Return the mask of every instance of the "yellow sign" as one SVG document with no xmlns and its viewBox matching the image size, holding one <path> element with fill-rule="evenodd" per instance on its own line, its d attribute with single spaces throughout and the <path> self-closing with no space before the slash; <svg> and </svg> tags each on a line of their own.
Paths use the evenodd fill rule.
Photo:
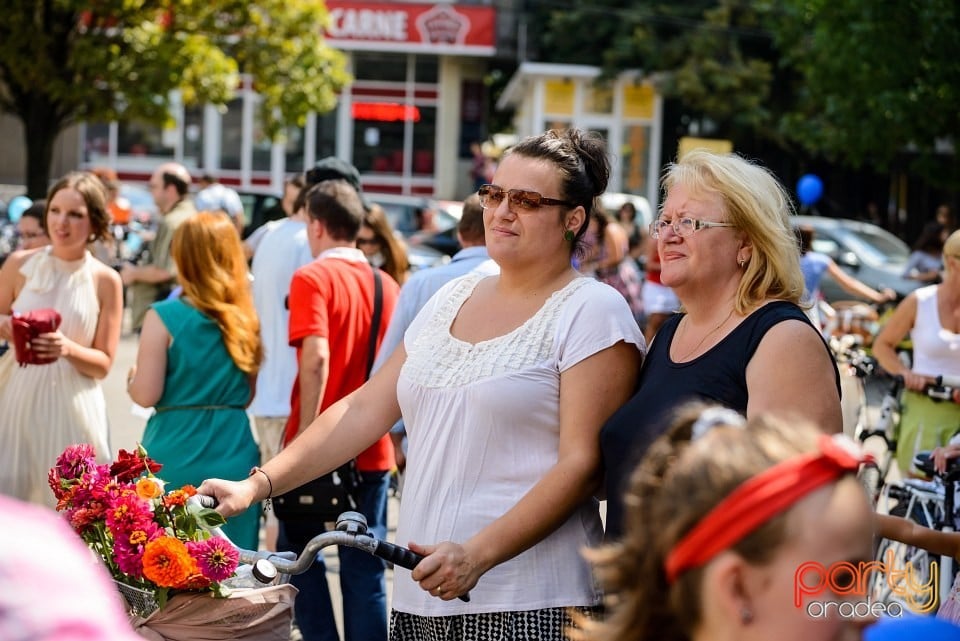
<svg viewBox="0 0 960 641">
<path fill-rule="evenodd" d="M 631 84 L 624 87 L 623 94 L 623 113 L 625 118 L 653 118 L 654 114 L 654 106 L 655 92 L 653 86 L 649 84 Z"/>
<path fill-rule="evenodd" d="M 733 146 L 732 141 L 723 139 L 713 139 L 690 137 L 682 137 L 679 141 L 677 158 L 681 158 L 688 152 L 695 149 L 704 149 L 711 152 L 719 154 L 729 153 L 733 151 Z"/>
<path fill-rule="evenodd" d="M 546 80 L 544 83 L 544 111 L 549 114 L 566 115 L 573 115 L 574 109 L 575 86 L 574 82 L 561 80 Z"/>
</svg>

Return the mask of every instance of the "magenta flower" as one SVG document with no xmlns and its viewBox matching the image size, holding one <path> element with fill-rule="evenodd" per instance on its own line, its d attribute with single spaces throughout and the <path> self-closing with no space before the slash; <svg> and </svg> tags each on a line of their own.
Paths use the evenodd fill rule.
<svg viewBox="0 0 960 641">
<path fill-rule="evenodd" d="M 231 544 L 221 537 L 213 537 L 204 541 L 187 542 L 187 549 L 191 557 L 196 561 L 199 568 L 204 577 L 213 582 L 219 582 L 233 575 L 239 561 L 239 553 Z"/>
<path fill-rule="evenodd" d="M 67 447 L 62 454 L 58 457 L 55 468 L 60 478 L 70 480 L 79 479 L 83 473 L 96 468 L 96 459 L 95 452 L 92 446 L 86 443 L 73 445 Z"/>
<path fill-rule="evenodd" d="M 48 471 L 48 484 L 58 500 L 63 499 L 70 487 L 75 484 L 82 481 L 83 477 L 97 471 L 94 449 L 89 444 L 69 445 L 58 458 L 54 467 Z"/>
<path fill-rule="evenodd" d="M 151 521 L 142 523 L 139 527 L 132 529 L 123 536 L 116 537 L 114 541 L 114 558 L 120 571 L 135 578 L 142 578 L 143 566 L 142 560 L 146 545 L 150 541 L 162 535 L 164 531 L 157 524 Z"/>
<path fill-rule="evenodd" d="M 106 513 L 106 524 L 116 540 L 123 539 L 125 534 L 135 529 L 143 529 L 144 523 L 153 522 L 154 513 L 149 502 L 138 497 L 134 490 L 122 490 L 115 496 L 109 498 Z"/>
</svg>

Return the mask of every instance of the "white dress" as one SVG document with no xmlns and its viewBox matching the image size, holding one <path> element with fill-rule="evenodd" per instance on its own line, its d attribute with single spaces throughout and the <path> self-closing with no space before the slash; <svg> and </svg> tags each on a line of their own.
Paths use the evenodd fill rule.
<svg viewBox="0 0 960 641">
<path fill-rule="evenodd" d="M 111 454 L 108 443 L 108 422 L 105 398 L 99 380 L 81 374 L 68 360 L 62 358 L 51 364 L 18 366 L 12 347 L 0 360 L 0 492 L 28 501 L 55 506 L 55 501 L 47 483 L 47 473 L 66 446 L 84 442 L 93 445 L 101 462 L 109 461 Z M 12 306 L 13 311 L 24 313 L 35 309 L 54 308 L 63 317 L 60 329 L 65 336 L 83 346 L 93 345 L 100 312 L 93 272 L 96 259 L 90 254 L 76 261 L 65 261 L 53 256 L 49 247 L 31 256 L 20 269 L 27 281 Z"/>
<path fill-rule="evenodd" d="M 396 540 L 402 543 L 432 544 L 448 540 L 462 543 L 513 507 L 558 461 L 560 374 L 590 356 L 623 340 L 643 350 L 643 338 L 625 300 L 615 289 L 589 278 L 578 278 L 550 297 L 539 311 L 515 331 L 473 345 L 451 336 L 449 327 L 483 275 L 473 273 L 450 282 L 434 295 L 413 321 L 403 340 L 408 355 L 398 380 L 398 397 L 409 437 L 408 462 Z M 599 595 L 581 551 L 600 542 L 602 531 L 597 501 L 587 500 L 549 536 L 526 551 L 486 572 L 471 592 L 471 602 L 445 601 L 432 597 L 411 580 L 409 571 L 395 567 L 393 609 L 425 617 L 596 605 Z"/>
</svg>

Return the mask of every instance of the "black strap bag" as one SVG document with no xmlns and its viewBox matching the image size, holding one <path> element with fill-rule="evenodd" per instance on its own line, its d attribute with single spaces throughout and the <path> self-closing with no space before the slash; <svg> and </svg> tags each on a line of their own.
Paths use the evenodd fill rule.
<svg viewBox="0 0 960 641">
<path fill-rule="evenodd" d="M 357 510 L 358 506 L 356 498 L 361 479 L 355 460 L 351 460 L 328 474 L 324 475 L 288 492 L 272 498 L 273 508 L 278 519 L 285 521 L 335 522 L 342 512 Z M 371 323 L 366 377 L 369 378 L 374 359 L 382 312 L 382 284 L 379 271 L 374 266 L 373 271 L 375 288 L 373 313 Z"/>
</svg>

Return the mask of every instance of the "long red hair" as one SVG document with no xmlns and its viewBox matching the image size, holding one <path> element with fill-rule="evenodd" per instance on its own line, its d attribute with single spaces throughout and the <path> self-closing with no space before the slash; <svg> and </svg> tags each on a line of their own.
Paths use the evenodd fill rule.
<svg viewBox="0 0 960 641">
<path fill-rule="evenodd" d="M 246 260 L 239 235 L 233 222 L 224 214 L 204 211 L 185 220 L 178 228 L 172 241 L 171 254 L 177 266 L 178 280 L 183 288 L 183 293 L 195 307 L 213 319 L 220 328 L 227 351 L 240 370 L 248 374 L 256 374 L 263 357 L 259 320 L 254 307 Z"/>
</svg>

